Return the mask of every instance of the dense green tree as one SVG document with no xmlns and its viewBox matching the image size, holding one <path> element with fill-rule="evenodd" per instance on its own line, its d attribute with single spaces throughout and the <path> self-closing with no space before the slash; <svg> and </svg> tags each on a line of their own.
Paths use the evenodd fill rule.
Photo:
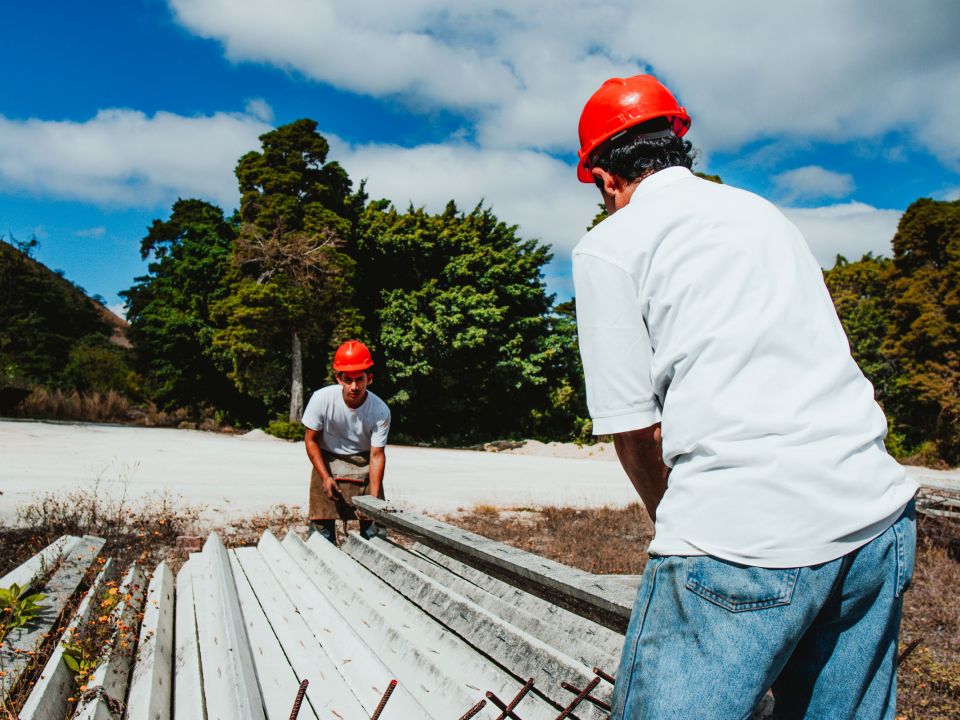
<svg viewBox="0 0 960 720">
<path fill-rule="evenodd" d="M 7 242 L 0 238 L 0 377 L 54 385 L 63 382 L 62 372 L 74 348 L 79 344 L 106 345 L 114 329 L 106 318 L 106 310 L 92 300 L 80 289 L 32 258 L 32 253 L 38 243 L 34 237 L 25 242 Z"/>
<path fill-rule="evenodd" d="M 420 437 L 468 439 L 486 439 L 530 432 L 536 416 L 550 408 L 550 389 L 544 371 L 558 351 L 548 343 L 550 298 L 545 291 L 541 271 L 552 255 L 535 241 L 519 239 L 515 227 L 499 221 L 490 210 L 479 206 L 465 215 L 452 202 L 438 216 L 413 208 L 402 214 L 386 201 L 371 203 L 359 220 L 357 252 L 361 305 L 367 312 L 367 336 L 373 338 L 383 366 L 375 388 L 385 394 L 404 433 Z"/>
<path fill-rule="evenodd" d="M 363 195 L 351 194 L 351 183 L 345 171 L 335 162 L 327 162 L 329 147 L 312 120 L 301 119 L 260 136 L 263 149 L 242 156 L 235 171 L 241 192 L 240 227 L 233 258 L 238 271 L 229 296 L 217 303 L 216 314 L 220 325 L 214 336 L 215 348 L 238 388 L 261 395 L 275 411 L 285 397 L 289 399 L 288 416 L 298 421 L 303 409 L 304 369 L 325 368 L 331 347 L 357 330 L 357 313 L 352 296 L 353 263 L 346 251 Z"/>
<path fill-rule="evenodd" d="M 895 397 L 898 420 L 909 429 L 909 438 L 914 442 L 932 441 L 940 458 L 952 464 L 960 463 L 960 201 L 944 202 L 922 199 L 910 205 L 901 219 L 893 243 L 893 268 L 890 287 L 893 295 L 893 326 L 884 346 L 885 351 L 898 363 L 902 371 Z"/>
<path fill-rule="evenodd" d="M 211 306 L 226 295 L 236 229 L 225 217 L 221 209 L 205 201 L 194 199 L 182 199 L 175 202 L 168 220 L 154 220 L 141 244 L 141 256 L 151 259 L 147 275 L 137 278 L 134 286 L 120 294 L 126 299 L 131 327 L 129 334 L 135 348 L 147 395 L 165 409 L 188 408 L 198 415 L 204 407 L 211 406 L 235 415 L 256 414 L 256 402 L 241 395 L 217 365 L 211 349 L 211 340 L 214 329 L 211 318 Z"/>
</svg>

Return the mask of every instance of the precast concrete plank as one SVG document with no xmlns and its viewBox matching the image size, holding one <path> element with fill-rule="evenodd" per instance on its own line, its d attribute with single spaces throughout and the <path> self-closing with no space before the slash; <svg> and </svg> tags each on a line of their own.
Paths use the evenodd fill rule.
<svg viewBox="0 0 960 720">
<path fill-rule="evenodd" d="M 92 600 L 108 581 L 114 579 L 116 566 L 112 559 L 108 559 L 86 593 L 65 632 L 62 641 L 58 642 L 19 715 L 20 720 L 63 720 L 67 712 L 68 700 L 75 690 L 76 686 L 74 674 L 63 661 L 64 648 L 62 643 L 67 642 L 89 618 L 94 609 L 91 604 Z"/>
<path fill-rule="evenodd" d="M 566 624 L 556 623 L 555 617 L 561 609 L 534 596 L 516 589 L 509 600 L 502 599 L 481 586 L 457 574 L 450 569 L 422 555 L 376 537 L 372 542 L 386 553 L 424 573 L 451 590 L 460 594 L 499 617 L 590 667 L 608 668 L 618 659 L 624 638 L 593 622 L 563 610 Z M 600 645 L 607 639 L 606 648 Z"/>
<path fill-rule="evenodd" d="M 397 591 L 519 678 L 534 678 L 536 690 L 562 708 L 571 699 L 560 685 L 564 682 L 583 688 L 594 678 L 592 669 L 493 614 L 409 566 L 396 560 L 373 544 L 353 538 L 350 549 L 351 555 Z M 575 711 L 578 717 L 603 720 L 606 716 L 592 706 Z M 606 701 L 608 692 L 598 690 L 594 695 Z"/>
<path fill-rule="evenodd" d="M 62 612 L 74 594 L 105 543 L 104 539 L 86 536 L 71 544 L 72 548 L 46 582 L 36 590 L 45 596 L 39 603 L 40 607 L 38 614 L 25 625 L 9 631 L 0 649 L 0 666 L 6 674 L 0 681 L 0 698 L 4 698 L 9 688 L 13 687 L 27 668 L 33 655 L 56 628 Z"/>
<path fill-rule="evenodd" d="M 154 571 L 148 586 L 143 620 L 137 647 L 137 655 L 131 679 L 127 702 L 126 720 L 169 720 L 171 716 L 173 685 L 173 636 L 175 588 L 173 574 L 165 562 L 161 562 Z"/>
<path fill-rule="evenodd" d="M 262 583 L 266 578 L 254 576 L 252 580 L 245 573 L 238 560 L 234 551 L 229 551 L 231 565 L 248 638 L 265 714 L 268 720 L 280 720 L 288 718 L 299 688 L 300 682 L 270 624 L 251 586 L 252 582 Z M 305 720 L 318 720 L 309 702 L 300 706 L 299 717 Z"/>
<path fill-rule="evenodd" d="M 199 642 L 193 588 L 193 564 L 199 561 L 199 554 L 192 554 L 180 569 L 176 579 L 173 674 L 174 678 L 173 711 L 174 720 L 206 720 L 207 716 L 204 702 L 202 670 L 200 661 Z"/>
<path fill-rule="evenodd" d="M 209 720 L 265 720 L 265 716 L 244 621 L 237 596 L 237 590 L 227 552 L 216 533 L 210 533 L 202 551 L 192 566 L 193 586 L 206 712 Z"/>
<path fill-rule="evenodd" d="M 461 529 L 435 519 L 393 507 L 386 501 L 368 496 L 354 498 L 355 506 L 384 525 L 393 528 L 445 553 L 532 593 L 619 632 L 625 631 L 632 610 L 635 593 L 621 583 L 564 565 Z"/>
<path fill-rule="evenodd" d="M 274 576 L 302 616 L 313 634 L 359 701 L 367 717 L 373 714 L 394 675 L 380 658 L 377 648 L 367 645 L 312 578 L 305 574 L 293 558 L 268 530 L 261 538 L 258 549 Z M 435 717 L 429 710 L 421 705 L 403 684 L 396 687 L 380 717 L 384 720 L 406 720 Z"/>
<path fill-rule="evenodd" d="M 65 534 L 41 550 L 19 566 L 0 578 L 0 588 L 10 588 L 14 583 L 22 589 L 29 587 L 36 577 L 44 575 L 64 557 L 68 555 L 81 538 Z"/>
<path fill-rule="evenodd" d="M 127 693 L 130 671 L 136 644 L 136 630 L 146 591 L 146 580 L 143 570 L 136 564 L 132 564 L 119 589 L 121 599 L 111 615 L 111 620 L 116 627 L 107 656 L 97 667 L 87 684 L 88 688 L 72 717 L 76 720 L 121 720 L 123 703 Z"/>
<path fill-rule="evenodd" d="M 306 544 L 291 532 L 282 543 L 290 553 L 316 580 L 330 597 L 337 597 L 345 616 L 369 644 L 385 647 L 382 657 L 400 681 L 413 690 L 422 704 L 428 705 L 432 711 L 445 717 L 458 717 L 475 704 L 488 689 L 500 696 L 515 694 L 522 684 L 459 637 L 399 594 L 361 565 L 317 534 L 313 535 Z M 557 712 L 537 696 L 532 696 L 524 706 L 524 718 L 553 720 Z M 500 712 L 490 705 L 491 718 Z"/>
<path fill-rule="evenodd" d="M 620 633 L 528 592 L 521 588 L 491 576 L 440 551 L 417 542 L 413 547 L 413 553 L 448 570 L 458 577 L 482 589 L 501 600 L 545 621 L 560 632 L 576 637 L 582 637 L 614 659 L 614 666 L 619 660 L 620 650 L 624 641 L 624 634 Z"/>
<path fill-rule="evenodd" d="M 305 698 L 319 717 L 325 720 L 341 720 L 345 718 L 362 718 L 369 715 L 363 708 L 294 605 L 284 592 L 256 548 L 237 548 L 234 553 L 244 572 L 251 581 L 250 585 L 298 680 L 307 679 L 309 683 Z"/>
</svg>

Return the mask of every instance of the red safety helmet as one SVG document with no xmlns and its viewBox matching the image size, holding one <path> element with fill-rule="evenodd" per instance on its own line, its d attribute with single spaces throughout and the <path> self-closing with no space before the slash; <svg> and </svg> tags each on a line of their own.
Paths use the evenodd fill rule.
<svg viewBox="0 0 960 720">
<path fill-rule="evenodd" d="M 657 118 L 665 118 L 670 121 L 673 133 L 678 137 L 682 137 L 690 127 L 691 118 L 666 87 L 651 75 L 638 75 L 627 78 L 610 78 L 590 98 L 585 105 L 579 121 L 579 133 L 580 145 L 577 175 L 580 181 L 586 183 L 594 182 L 592 174 L 586 164 L 590 156 L 601 144 L 620 132 L 637 124 Z"/>
<path fill-rule="evenodd" d="M 334 356 L 333 369 L 337 372 L 353 372 L 370 369 L 374 364 L 371 354 L 367 347 L 362 343 L 356 340 L 348 340 L 337 349 Z"/>
</svg>

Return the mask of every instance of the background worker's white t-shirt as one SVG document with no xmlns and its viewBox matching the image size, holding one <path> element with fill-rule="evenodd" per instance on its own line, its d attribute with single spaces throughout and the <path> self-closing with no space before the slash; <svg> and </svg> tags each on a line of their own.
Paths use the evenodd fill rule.
<svg viewBox="0 0 960 720">
<path fill-rule="evenodd" d="M 685 168 L 668 168 L 641 181 L 628 204 L 584 236 L 573 252 L 579 340 L 594 434 L 620 433 L 662 422 L 664 462 L 672 468 L 666 493 L 657 511 L 656 534 L 649 552 L 666 555 L 708 555 L 761 567 L 805 566 L 836 559 L 875 538 L 893 522 L 918 488 L 883 448 L 887 422 L 870 385 L 857 367 L 818 266 L 799 231 L 773 205 L 751 193 L 698 178 Z"/>
<path fill-rule="evenodd" d="M 368 390 L 365 401 L 355 410 L 345 404 L 341 385 L 337 384 L 325 387 L 313 393 L 302 416 L 302 424 L 311 429 L 322 432 L 320 443 L 321 447 L 336 454 L 347 455 L 370 451 L 371 447 L 385 447 L 389 432 L 391 413 L 385 402 Z"/>
</svg>

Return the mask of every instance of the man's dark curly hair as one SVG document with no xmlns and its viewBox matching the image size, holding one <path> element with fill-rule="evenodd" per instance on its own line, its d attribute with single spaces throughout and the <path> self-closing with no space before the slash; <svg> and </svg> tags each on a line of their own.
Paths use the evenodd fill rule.
<svg viewBox="0 0 960 720">
<path fill-rule="evenodd" d="M 670 128 L 670 122 L 662 117 L 634 126 L 604 142 L 589 158 L 589 167 L 597 167 L 631 182 L 650 172 L 655 172 L 669 167 L 680 166 L 690 169 L 693 164 L 693 149 L 691 143 L 678 137 L 671 132 L 665 133 L 663 137 L 642 137 L 654 133 L 666 131 Z M 599 186 L 600 180 L 595 180 Z"/>
</svg>

